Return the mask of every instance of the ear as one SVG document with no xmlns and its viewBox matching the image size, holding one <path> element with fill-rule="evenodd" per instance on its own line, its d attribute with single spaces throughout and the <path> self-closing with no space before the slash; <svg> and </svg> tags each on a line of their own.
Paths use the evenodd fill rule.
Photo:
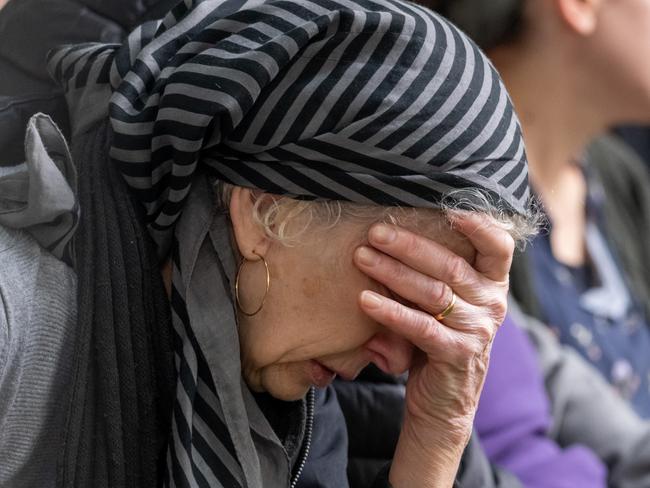
<svg viewBox="0 0 650 488">
<path fill-rule="evenodd" d="M 229 208 L 230 217 L 233 227 L 234 235 L 239 252 L 241 256 L 248 260 L 258 260 L 260 256 L 265 256 L 268 251 L 270 240 L 264 231 L 263 227 L 253 219 L 253 209 L 255 204 L 256 198 L 251 189 L 235 186 L 232 191 Z"/>
<path fill-rule="evenodd" d="M 580 35 L 585 36 L 591 35 L 597 28 L 599 10 L 603 0 L 555 0 L 556 5 L 562 19 L 569 28 Z"/>
</svg>

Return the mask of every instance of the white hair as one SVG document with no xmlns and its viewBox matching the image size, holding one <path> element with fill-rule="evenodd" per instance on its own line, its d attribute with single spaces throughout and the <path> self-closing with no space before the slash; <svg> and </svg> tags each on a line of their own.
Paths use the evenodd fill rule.
<svg viewBox="0 0 650 488">
<path fill-rule="evenodd" d="M 445 195 L 442 201 L 440 209 L 426 209 L 396 206 L 383 206 L 371 204 L 363 204 L 334 200 L 300 200 L 253 190 L 254 200 L 252 217 L 264 230 L 267 236 L 288 246 L 296 245 L 307 230 L 329 230 L 342 221 L 358 221 L 369 225 L 378 222 L 383 222 L 412 227 L 423 219 L 422 211 L 444 218 L 428 220 L 429 223 L 439 223 L 456 211 L 469 211 L 487 214 L 499 225 L 510 234 L 519 246 L 523 246 L 531 236 L 537 233 L 542 220 L 538 205 L 534 203 L 530 205 L 530 213 L 526 216 L 514 214 L 498 206 L 481 189 L 472 188 L 455 190 Z M 229 208 L 233 185 L 217 181 L 216 190 L 219 205 L 225 210 Z"/>
</svg>

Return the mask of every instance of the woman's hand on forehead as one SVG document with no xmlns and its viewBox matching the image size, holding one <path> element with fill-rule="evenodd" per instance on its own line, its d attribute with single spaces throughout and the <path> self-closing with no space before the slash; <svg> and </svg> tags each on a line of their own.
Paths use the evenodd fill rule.
<svg viewBox="0 0 650 488">
<path fill-rule="evenodd" d="M 408 340 L 422 352 L 411 365 L 407 386 L 405 420 L 391 473 L 391 480 L 395 487 L 413 485 L 418 480 L 434 478 L 439 482 L 449 476 L 452 483 L 457 464 L 449 468 L 450 460 L 459 458 L 471 432 L 472 424 L 488 365 L 490 348 L 496 331 L 505 318 L 507 307 L 508 276 L 515 244 L 510 235 L 489 217 L 481 214 L 464 212 L 454 214 L 451 219 L 453 228 L 465 236 L 477 251 L 473 265 L 450 249 L 426 237 L 396 226 L 377 224 L 370 229 L 368 237 L 369 246 L 362 246 L 355 252 L 355 262 L 361 271 L 403 299 L 398 301 L 366 289 L 359 296 L 360 306 L 369 316 L 392 332 Z M 436 316 L 449 307 L 455 298 L 451 312 L 443 318 Z"/>
<path fill-rule="evenodd" d="M 514 242 L 508 233 L 486 216 L 466 213 L 456 215 L 453 220 L 454 228 L 467 237 L 477 251 L 473 266 L 452 250 L 432 240 L 400 227 L 380 224 L 374 226 L 369 230 L 368 240 L 371 246 L 362 246 L 355 252 L 355 263 L 366 274 L 415 307 L 411 308 L 397 301 L 367 290 L 362 293 L 360 300 L 362 308 L 376 320 L 391 330 L 407 338 L 422 350 L 437 346 L 438 342 L 423 341 L 422 333 L 428 338 L 432 330 L 443 329 L 436 336 L 446 333 L 446 328 L 466 333 L 478 333 L 479 323 L 486 322 L 490 332 L 496 331 L 492 326 L 499 326 L 505 317 L 508 285 L 508 275 L 514 249 Z M 433 317 L 444 310 L 450 302 L 454 293 L 457 297 L 453 312 L 441 323 Z M 368 308 L 370 295 L 379 306 Z"/>
</svg>

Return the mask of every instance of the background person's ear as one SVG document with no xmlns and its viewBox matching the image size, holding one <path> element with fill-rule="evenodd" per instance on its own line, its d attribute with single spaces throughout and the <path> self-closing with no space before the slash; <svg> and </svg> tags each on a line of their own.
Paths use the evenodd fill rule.
<svg viewBox="0 0 650 488">
<path fill-rule="evenodd" d="M 229 208 L 230 218 L 232 223 L 234 235 L 240 255 L 245 259 L 255 261 L 266 255 L 270 243 L 270 239 L 266 234 L 263 227 L 253 218 L 253 212 L 257 196 L 250 189 L 237 186 L 235 186 L 232 191 Z"/>
<path fill-rule="evenodd" d="M 598 21 L 598 14 L 603 0 L 555 0 L 555 4 L 562 19 L 569 28 L 576 33 L 583 36 L 590 36 L 596 29 Z"/>
</svg>

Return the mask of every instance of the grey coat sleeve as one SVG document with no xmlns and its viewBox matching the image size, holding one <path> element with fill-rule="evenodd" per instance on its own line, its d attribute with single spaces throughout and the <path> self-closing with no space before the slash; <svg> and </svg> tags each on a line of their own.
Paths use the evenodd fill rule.
<svg viewBox="0 0 650 488">
<path fill-rule="evenodd" d="M 552 405 L 553 426 L 549 434 L 562 446 L 579 443 L 592 449 L 606 464 L 609 470 L 609 486 L 613 488 L 640 488 L 650 486 L 650 422 L 639 417 L 594 368 L 577 353 L 568 347 L 561 345 L 553 334 L 544 324 L 523 314 L 515 304 L 510 303 L 510 312 L 517 323 L 527 331 L 537 349 L 545 380 L 546 389 Z"/>
</svg>

